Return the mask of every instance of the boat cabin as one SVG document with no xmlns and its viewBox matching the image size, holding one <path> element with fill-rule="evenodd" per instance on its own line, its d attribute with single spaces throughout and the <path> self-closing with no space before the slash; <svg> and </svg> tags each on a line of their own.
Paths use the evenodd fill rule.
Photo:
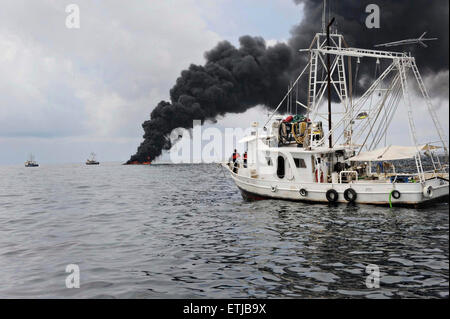
<svg viewBox="0 0 450 319">
<path fill-rule="evenodd" d="M 247 167 L 238 164 L 239 175 L 254 177 L 257 171 L 258 178 L 302 182 L 331 183 L 346 182 L 350 178 L 345 172 L 349 165 L 346 161 L 355 154 L 344 147 L 335 147 L 331 149 L 319 144 L 323 136 L 323 132 L 321 123 L 312 123 L 289 126 L 279 120 L 272 128 L 271 135 L 263 135 L 259 136 L 255 129 L 250 136 L 239 141 L 245 144 L 248 156 L 247 163 Z M 284 132 L 290 132 L 283 137 L 280 137 Z M 300 129 L 295 133 L 296 127 Z M 306 145 L 313 145 L 311 148 Z M 308 123 L 304 121 L 300 123 Z"/>
</svg>

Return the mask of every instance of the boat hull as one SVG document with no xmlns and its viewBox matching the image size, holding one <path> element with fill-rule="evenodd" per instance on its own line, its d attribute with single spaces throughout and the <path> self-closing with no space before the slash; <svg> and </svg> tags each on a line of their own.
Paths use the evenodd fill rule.
<svg viewBox="0 0 450 319">
<path fill-rule="evenodd" d="M 331 204 L 327 201 L 314 201 L 306 199 L 300 198 L 280 198 L 273 196 L 269 196 L 248 192 L 248 191 L 238 187 L 244 200 L 248 201 L 271 200 L 285 200 L 297 202 L 301 202 L 311 204 Z M 440 197 L 429 199 L 419 203 L 397 202 L 392 203 L 393 206 L 398 207 L 414 207 L 416 208 L 427 207 L 438 203 L 449 202 L 449 195 L 445 195 Z M 389 202 L 383 203 L 378 203 L 364 202 L 356 201 L 355 203 L 361 204 L 383 206 L 390 206 Z M 342 203 L 342 201 L 337 203 L 335 204 Z M 348 202 L 344 203 L 352 204 Z"/>
<path fill-rule="evenodd" d="M 333 189 L 338 193 L 337 199 L 334 203 L 349 203 L 344 196 L 344 192 L 350 188 L 357 194 L 356 198 L 353 202 L 359 204 L 366 204 L 388 206 L 410 206 L 417 207 L 426 206 L 438 202 L 448 202 L 449 194 L 449 184 L 448 180 L 440 178 L 433 178 L 426 181 L 423 185 L 419 183 L 383 183 L 365 182 L 359 181 L 355 183 L 300 183 L 288 182 L 247 177 L 236 174 L 229 170 L 230 173 L 235 183 L 241 192 L 244 199 L 249 200 L 274 199 L 308 202 L 309 203 L 330 203 L 326 195 L 328 190 Z M 431 196 L 424 195 L 424 188 L 431 187 L 432 192 Z M 399 198 L 394 198 L 391 193 L 395 190 L 400 194 Z M 306 194 L 301 195 L 300 190 L 305 190 Z"/>
</svg>

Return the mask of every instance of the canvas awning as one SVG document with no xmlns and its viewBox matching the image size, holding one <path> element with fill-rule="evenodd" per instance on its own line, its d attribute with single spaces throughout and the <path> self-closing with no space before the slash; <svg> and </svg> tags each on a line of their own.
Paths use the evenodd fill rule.
<svg viewBox="0 0 450 319">
<path fill-rule="evenodd" d="M 423 151 L 440 148 L 432 145 L 424 144 L 426 145 L 421 145 L 416 148 L 415 146 L 400 146 L 392 145 L 371 151 L 363 152 L 356 156 L 349 158 L 349 161 L 390 161 L 395 160 L 408 159 L 413 158 L 416 154 L 418 150 Z"/>
</svg>

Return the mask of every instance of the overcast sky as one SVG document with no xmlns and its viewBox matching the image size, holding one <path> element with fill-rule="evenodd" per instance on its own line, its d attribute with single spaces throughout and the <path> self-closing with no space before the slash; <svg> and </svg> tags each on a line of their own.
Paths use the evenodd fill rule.
<svg viewBox="0 0 450 319">
<path fill-rule="evenodd" d="M 31 151 L 40 163 L 83 162 L 93 150 L 101 161 L 126 161 L 142 140 L 142 122 L 148 119 L 152 109 L 160 100 L 169 98 L 169 92 L 180 72 L 192 63 L 203 64 L 203 53 L 224 38 L 237 45 L 239 37 L 246 34 L 263 36 L 270 44 L 288 39 L 290 28 L 302 20 L 302 10 L 291 0 L 130 0 L 126 1 L 112 0 L 75 0 L 71 1 L 51 0 L 2 0 L 0 14 L 0 164 L 20 164 Z M 219 120 L 218 126 L 247 126 L 255 118 L 263 119 L 267 113 L 251 110 L 246 113 L 229 115 Z M 67 14 L 64 9 L 72 2 L 80 6 L 80 29 L 67 29 L 65 23 Z M 448 132 L 448 99 L 437 101 L 444 126 Z"/>
</svg>

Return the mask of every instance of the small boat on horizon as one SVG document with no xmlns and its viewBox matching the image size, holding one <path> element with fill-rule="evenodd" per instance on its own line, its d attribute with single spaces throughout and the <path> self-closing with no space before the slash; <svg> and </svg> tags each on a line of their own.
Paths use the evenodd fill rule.
<svg viewBox="0 0 450 319">
<path fill-rule="evenodd" d="M 32 153 L 31 155 L 30 153 L 29 158 L 25 163 L 25 167 L 38 167 L 39 165 L 34 159 L 34 157 Z"/>
<path fill-rule="evenodd" d="M 86 160 L 86 165 L 99 165 L 99 162 L 95 159 L 96 155 L 95 153 L 91 153 L 91 157 L 90 158 Z"/>
</svg>

